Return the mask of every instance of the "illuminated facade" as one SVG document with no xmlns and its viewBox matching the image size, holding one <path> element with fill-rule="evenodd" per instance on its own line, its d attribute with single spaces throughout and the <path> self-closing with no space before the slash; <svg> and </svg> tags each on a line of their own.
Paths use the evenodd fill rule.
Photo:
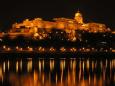
<svg viewBox="0 0 115 86">
<path fill-rule="evenodd" d="M 82 14 L 78 11 L 75 15 L 74 20 L 75 18 L 76 22 L 81 23 L 79 24 L 83 24 L 83 19 Z"/>
<path fill-rule="evenodd" d="M 12 32 L 18 31 L 25 32 L 34 32 L 34 33 L 38 31 L 36 30 L 44 29 L 48 32 L 50 32 L 50 30 L 54 28 L 59 29 L 66 30 L 64 31 L 71 30 L 78 30 L 78 29 L 82 30 L 86 30 L 86 31 L 88 30 L 92 32 L 96 30 L 96 31 L 101 32 L 106 31 L 106 26 L 104 24 L 96 23 L 84 23 L 83 21 L 83 17 L 81 13 L 80 12 L 76 12 L 78 13 L 75 13 L 75 15 L 74 19 L 62 18 L 55 18 L 53 19 L 54 21 L 55 22 L 45 21 L 40 18 L 36 18 L 32 20 L 27 19 L 25 20 L 21 23 L 17 23 L 13 24 L 11 31 Z"/>
<path fill-rule="evenodd" d="M 27 19 L 25 20 L 21 23 L 16 23 L 12 25 L 12 28 L 8 33 L 12 38 L 16 36 L 21 34 L 21 35 L 29 37 L 29 36 L 34 38 L 41 39 L 47 38 L 49 33 L 52 33 L 52 29 L 56 29 L 58 30 L 65 31 L 67 35 L 65 36 L 69 39 L 67 40 L 75 41 L 79 38 L 78 37 L 76 33 L 76 31 L 80 30 L 83 31 L 91 32 L 92 33 L 105 32 L 109 31 L 106 27 L 106 25 L 104 24 L 96 23 L 92 22 L 94 23 L 90 22 L 92 23 L 84 23 L 82 14 L 78 11 L 79 12 L 75 13 L 75 17 L 73 19 L 63 18 L 54 18 L 53 21 L 45 21 L 41 18 L 36 18 L 32 20 Z"/>
</svg>

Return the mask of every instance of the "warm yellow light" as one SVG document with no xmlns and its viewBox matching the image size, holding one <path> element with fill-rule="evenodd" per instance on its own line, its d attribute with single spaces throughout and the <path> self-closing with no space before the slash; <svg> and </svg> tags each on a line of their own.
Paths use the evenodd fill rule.
<svg viewBox="0 0 115 86">
<path fill-rule="evenodd" d="M 79 23 L 83 24 L 83 18 L 81 13 L 79 12 L 78 12 L 75 14 L 75 18 L 74 19 Z"/>
<path fill-rule="evenodd" d="M 9 33 L 10 35 L 12 31 L 12 35 L 13 33 L 16 37 L 17 35 L 17 31 L 16 33 L 17 29 L 19 31 L 18 33 L 21 34 L 23 33 L 25 37 L 25 34 L 31 34 L 29 35 L 36 39 L 41 40 L 42 40 L 47 37 L 48 37 L 49 33 L 51 33 L 52 29 L 55 29 L 53 28 L 57 29 L 62 30 L 61 34 L 63 34 L 63 31 L 65 31 L 67 35 L 68 39 L 68 40 L 72 41 L 76 41 L 77 39 L 75 31 L 77 30 L 86 31 L 93 33 L 103 32 L 112 31 L 108 28 L 107 28 L 105 24 L 95 23 L 96 22 L 90 23 L 85 23 L 83 22 L 83 18 L 82 14 L 78 11 L 79 12 L 75 13 L 75 15 L 74 19 L 62 18 L 54 18 L 53 20 L 55 21 L 51 22 L 53 21 L 45 21 L 41 19 L 43 18 L 36 18 L 32 20 L 27 19 L 20 23 L 16 23 L 12 25 L 12 28 L 10 32 Z M 111 32 L 114 33 L 114 32 L 115 31 Z M 55 33 L 58 34 L 58 32 Z M 2 35 L 4 35 L 3 33 Z"/>
<path fill-rule="evenodd" d="M 55 50 L 55 48 L 51 47 L 50 50 L 52 52 L 56 51 Z"/>
<path fill-rule="evenodd" d="M 45 48 L 41 47 L 38 48 L 39 52 L 44 52 L 45 50 Z"/>
<path fill-rule="evenodd" d="M 54 68 L 54 60 L 50 60 L 50 70 L 51 72 Z"/>
<path fill-rule="evenodd" d="M 3 80 L 3 76 L 2 67 L 0 67 L 0 81 Z"/>
<path fill-rule="evenodd" d="M 30 60 L 31 61 L 28 61 L 27 66 L 27 70 L 29 73 L 32 69 L 32 60 Z"/>
<path fill-rule="evenodd" d="M 17 73 L 19 69 L 18 64 L 18 60 L 16 63 L 16 71 Z"/>
<path fill-rule="evenodd" d="M 76 52 L 78 50 L 75 48 L 71 48 L 70 51 L 72 52 Z"/>
<path fill-rule="evenodd" d="M 41 64 L 42 66 L 40 59 L 38 63 L 39 67 L 39 71 L 41 72 Z"/>
<path fill-rule="evenodd" d="M 19 48 L 17 45 L 16 47 L 17 51 Z"/>
<path fill-rule="evenodd" d="M 32 50 L 34 49 L 28 46 L 28 50 L 30 51 L 34 51 Z"/>
<path fill-rule="evenodd" d="M 11 49 L 12 48 L 7 48 L 7 51 L 10 51 Z"/>
<path fill-rule="evenodd" d="M 61 60 L 60 65 L 60 69 L 63 71 L 65 68 L 65 60 Z"/>
<path fill-rule="evenodd" d="M 3 62 L 3 72 L 5 72 L 6 68 L 6 64 L 7 63 Z"/>
<path fill-rule="evenodd" d="M 10 63 L 8 59 L 8 71 L 10 67 Z"/>
<path fill-rule="evenodd" d="M 34 37 L 38 37 L 39 35 L 40 34 L 36 33 L 35 32 Z"/>
<path fill-rule="evenodd" d="M 3 48 L 5 49 L 6 47 L 4 44 Z"/>
<path fill-rule="evenodd" d="M 67 50 L 63 47 L 61 47 L 60 50 L 61 52 L 65 52 Z"/>
</svg>

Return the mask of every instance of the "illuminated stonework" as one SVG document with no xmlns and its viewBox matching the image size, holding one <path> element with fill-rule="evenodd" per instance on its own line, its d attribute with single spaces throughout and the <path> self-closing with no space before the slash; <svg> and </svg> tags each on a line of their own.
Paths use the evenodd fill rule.
<svg viewBox="0 0 115 86">
<path fill-rule="evenodd" d="M 76 34 L 76 31 L 79 30 L 85 31 L 93 33 L 104 32 L 110 31 L 110 29 L 108 30 L 105 24 L 95 23 L 94 22 L 88 23 L 84 23 L 82 14 L 78 11 L 79 12 L 75 13 L 75 17 L 73 19 L 63 18 L 54 18 L 53 21 L 45 21 L 41 18 L 36 18 L 32 20 L 26 19 L 21 23 L 16 23 L 12 25 L 12 28 L 8 33 L 12 38 L 16 36 L 22 34 L 20 35 L 28 36 L 26 37 L 30 36 L 34 38 L 42 40 L 43 39 L 48 37 L 48 34 L 52 32 L 52 29 L 56 29 L 61 30 L 66 32 L 68 40 L 75 41 L 79 38 L 78 37 Z"/>
<path fill-rule="evenodd" d="M 75 14 L 75 18 L 73 18 L 77 21 L 76 22 L 83 24 L 83 19 L 82 15 L 79 11 Z"/>
<path fill-rule="evenodd" d="M 75 15 L 74 19 L 62 18 L 55 18 L 53 19 L 54 21 L 55 22 L 45 21 L 44 20 L 40 18 L 36 18 L 32 20 L 27 19 L 25 20 L 21 23 L 17 23 L 13 24 L 11 31 L 12 32 L 18 31 L 18 30 L 22 32 L 27 32 L 25 31 L 30 32 L 34 32 L 34 34 L 37 30 L 44 29 L 48 32 L 50 32 L 50 30 L 54 28 L 59 29 L 66 30 L 64 31 L 71 30 L 76 30 L 81 29 L 79 30 L 84 30 L 88 31 L 88 30 L 92 32 L 96 30 L 97 32 L 101 32 L 106 31 L 106 26 L 104 24 L 96 23 L 85 23 L 83 22 L 83 18 L 82 14 L 78 11 L 79 12 L 75 13 Z"/>
</svg>

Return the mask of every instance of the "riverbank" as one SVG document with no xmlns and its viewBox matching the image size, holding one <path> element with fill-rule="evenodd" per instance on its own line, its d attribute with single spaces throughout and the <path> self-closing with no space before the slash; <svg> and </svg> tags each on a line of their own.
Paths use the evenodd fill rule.
<svg viewBox="0 0 115 86">
<path fill-rule="evenodd" d="M 9 59 L 7 58 L 11 59 L 14 58 L 12 59 L 19 58 L 32 58 L 32 59 L 36 58 L 34 59 L 39 58 L 43 58 L 47 59 L 50 58 L 54 58 L 58 59 L 59 58 L 64 58 L 62 57 L 70 59 L 69 58 L 69 57 L 74 58 L 80 58 L 78 57 L 83 58 L 105 58 L 103 59 L 108 58 L 115 58 L 115 53 L 111 52 L 57 52 L 53 53 L 49 52 L 42 53 L 38 52 L 1 52 L 0 55 L 1 60 L 2 59 L 6 58 Z"/>
</svg>

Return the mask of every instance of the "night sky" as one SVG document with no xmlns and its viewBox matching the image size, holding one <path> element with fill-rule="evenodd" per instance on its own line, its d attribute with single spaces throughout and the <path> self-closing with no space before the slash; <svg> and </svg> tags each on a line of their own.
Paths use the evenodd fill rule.
<svg viewBox="0 0 115 86">
<path fill-rule="evenodd" d="M 84 17 L 84 21 L 87 22 L 95 22 L 104 23 L 109 27 L 113 29 L 115 29 L 115 7 L 114 0 L 113 1 L 111 0 L 35 0 L 37 1 L 33 0 L 29 1 L 25 0 L 21 1 L 22 0 L 14 0 L 16 1 L 6 0 L 6 1 L 4 0 L 4 2 L 0 2 L 0 26 L 1 30 L 4 30 L 11 27 L 12 24 L 16 22 L 19 22 L 27 18 L 32 19 L 37 17 L 41 17 L 45 20 L 50 20 L 55 17 L 62 17 L 73 18 L 75 13 L 79 9 L 83 15 Z"/>
</svg>

